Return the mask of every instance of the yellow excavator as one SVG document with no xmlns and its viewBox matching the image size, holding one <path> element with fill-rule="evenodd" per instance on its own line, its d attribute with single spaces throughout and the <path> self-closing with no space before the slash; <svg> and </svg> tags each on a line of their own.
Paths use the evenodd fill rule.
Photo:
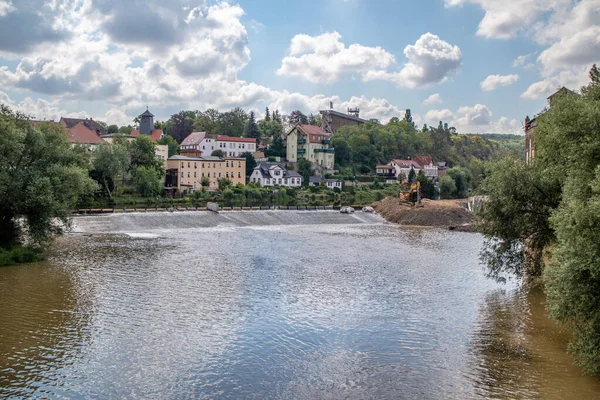
<svg viewBox="0 0 600 400">
<path fill-rule="evenodd" d="M 410 202 L 414 205 L 417 204 L 421 204 L 420 185 L 420 181 L 412 184 L 408 184 L 407 182 L 403 182 L 402 185 L 403 189 L 399 196 L 401 202 Z"/>
</svg>

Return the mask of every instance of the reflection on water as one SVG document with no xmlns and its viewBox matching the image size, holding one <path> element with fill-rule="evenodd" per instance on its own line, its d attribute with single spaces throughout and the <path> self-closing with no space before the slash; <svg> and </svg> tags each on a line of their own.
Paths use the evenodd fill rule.
<svg viewBox="0 0 600 400">
<path fill-rule="evenodd" d="M 379 217 L 361 214 L 348 216 L 333 212 L 258 212 L 213 214 L 138 214 L 78 219 L 77 233 L 61 239 L 48 263 L 0 269 L 0 396 L 131 398 L 427 398 L 588 398 L 600 396 L 600 384 L 594 379 L 583 376 L 564 353 L 567 338 L 543 316 L 543 299 L 538 293 L 522 294 L 515 285 L 500 286 L 484 278 L 477 256 L 481 241 L 479 235 L 430 230 L 405 230 L 383 223 Z"/>
</svg>

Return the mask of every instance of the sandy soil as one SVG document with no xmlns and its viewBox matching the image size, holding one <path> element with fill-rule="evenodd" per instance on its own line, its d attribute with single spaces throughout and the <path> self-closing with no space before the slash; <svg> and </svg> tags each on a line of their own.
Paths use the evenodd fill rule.
<svg viewBox="0 0 600 400">
<path fill-rule="evenodd" d="M 389 197 L 381 201 L 373 204 L 374 209 L 388 221 L 402 225 L 433 227 L 438 227 L 457 228 L 461 230 L 466 230 L 462 226 L 472 223 L 472 214 L 465 209 L 466 200 L 446 200 L 434 201 L 426 199 L 422 200 L 422 207 L 414 206 L 407 202 L 402 202 L 397 198 Z"/>
</svg>

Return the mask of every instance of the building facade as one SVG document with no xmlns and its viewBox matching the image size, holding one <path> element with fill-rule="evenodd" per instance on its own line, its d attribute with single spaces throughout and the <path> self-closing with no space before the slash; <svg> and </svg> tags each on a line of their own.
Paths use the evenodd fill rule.
<svg viewBox="0 0 600 400">
<path fill-rule="evenodd" d="M 330 141 L 331 135 L 319 127 L 310 125 L 297 125 L 287 134 L 286 139 L 287 158 L 289 162 L 295 163 L 305 159 L 312 163 L 317 173 L 324 173 L 333 171 L 335 163 L 335 149 L 330 146 Z"/>
<path fill-rule="evenodd" d="M 257 144 L 255 138 L 250 138 L 234 137 L 223 135 L 217 135 L 216 140 L 216 149 L 222 150 L 226 157 L 240 157 L 243 153 L 247 152 L 254 153 L 257 151 Z"/>
<path fill-rule="evenodd" d="M 321 110 L 320 112 L 322 116 L 322 124 L 321 128 L 327 132 L 331 135 L 335 134 L 339 129 L 345 126 L 358 126 L 363 124 L 367 122 L 366 120 L 359 118 L 359 109 L 357 108 L 355 109 L 349 109 L 347 114 L 340 112 L 332 110 L 334 109 L 325 110 Z"/>
<path fill-rule="evenodd" d="M 181 191 L 186 190 L 191 192 L 202 189 L 202 178 L 209 178 L 209 184 L 206 190 L 219 190 L 219 180 L 226 179 L 231 180 L 234 185 L 246 183 L 246 162 L 245 158 L 223 158 L 210 156 L 196 157 L 178 155 L 170 157 L 167 161 L 167 169 L 173 174 L 177 175 L 177 183 L 176 187 Z"/>
<path fill-rule="evenodd" d="M 254 183 L 262 187 L 276 186 L 274 185 L 289 187 L 300 187 L 302 184 L 302 176 L 296 172 L 287 170 L 283 164 L 279 163 L 262 163 L 254 169 L 250 177 L 250 182 Z"/>
</svg>

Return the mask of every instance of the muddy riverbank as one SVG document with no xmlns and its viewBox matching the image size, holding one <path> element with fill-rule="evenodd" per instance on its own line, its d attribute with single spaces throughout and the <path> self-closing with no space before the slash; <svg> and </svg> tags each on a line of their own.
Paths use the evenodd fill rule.
<svg viewBox="0 0 600 400">
<path fill-rule="evenodd" d="M 397 198 L 389 197 L 372 205 L 373 207 L 383 218 L 390 222 L 406 226 L 437 227 L 465 231 L 471 231 L 471 225 L 473 221 L 473 214 L 466 209 L 466 200 L 446 200 L 434 201 L 427 199 L 422 200 L 421 206 L 414 206 L 410 203 L 401 201 Z"/>
</svg>

